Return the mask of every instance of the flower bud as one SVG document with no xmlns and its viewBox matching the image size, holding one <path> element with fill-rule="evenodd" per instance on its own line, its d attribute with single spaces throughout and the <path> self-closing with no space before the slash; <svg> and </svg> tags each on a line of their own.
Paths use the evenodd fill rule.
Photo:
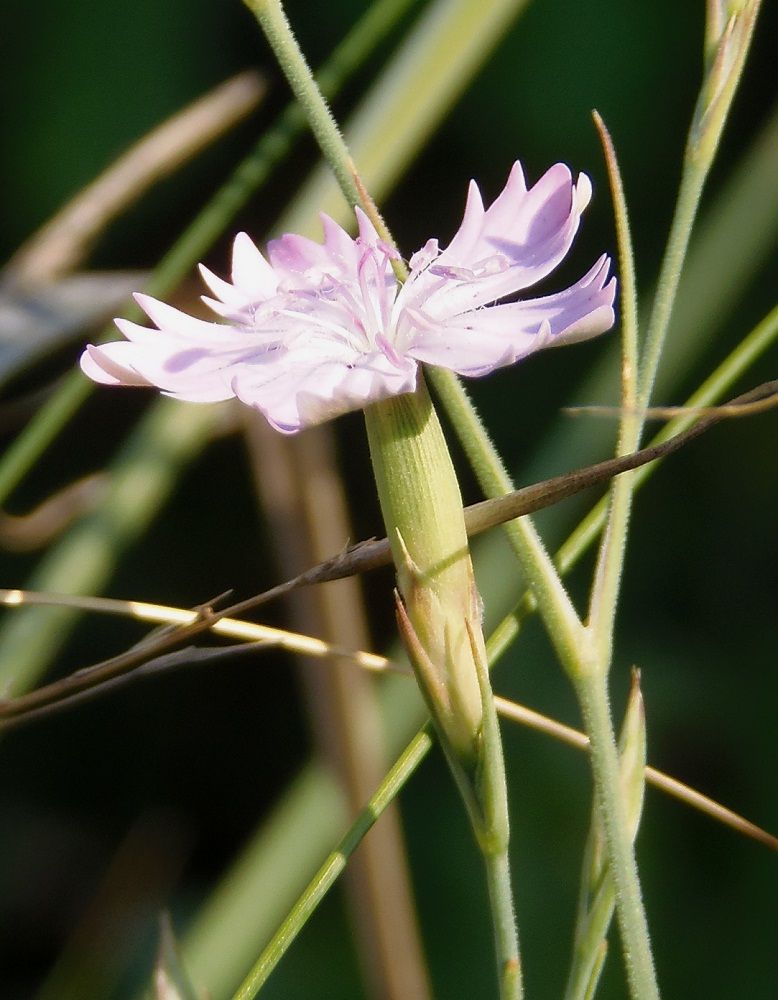
<svg viewBox="0 0 778 1000">
<path fill-rule="evenodd" d="M 694 158 L 705 160 L 713 156 L 742 71 L 751 40 L 761 0 L 713 0 L 708 4 L 706 34 L 706 73 L 691 128 L 688 153 Z"/>
<path fill-rule="evenodd" d="M 481 623 L 481 610 L 470 558 L 459 487 L 438 419 L 423 381 L 416 392 L 377 403 L 365 410 L 370 448 L 385 525 L 392 548 L 402 606 L 397 609 L 400 630 L 431 711 L 458 754 L 471 756 L 476 750 L 483 714 L 475 655 L 486 662 Z"/>
</svg>

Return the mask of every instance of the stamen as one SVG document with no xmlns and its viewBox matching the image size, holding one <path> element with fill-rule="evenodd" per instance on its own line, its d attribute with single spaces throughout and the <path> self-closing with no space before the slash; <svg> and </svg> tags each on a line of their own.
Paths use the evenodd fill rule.
<svg viewBox="0 0 778 1000">
<path fill-rule="evenodd" d="M 403 368 L 403 363 L 402 359 L 395 349 L 394 346 L 383 334 L 379 333 L 376 337 L 376 345 L 388 360 L 399 368 Z"/>
<path fill-rule="evenodd" d="M 409 262 L 409 267 L 412 272 L 422 271 L 427 268 L 432 261 L 440 254 L 438 239 L 430 238 L 423 247 L 412 255 Z"/>
<path fill-rule="evenodd" d="M 382 241 L 379 241 L 376 247 L 381 253 L 383 253 L 386 260 L 401 260 L 401 255 L 395 247 Z"/>
<path fill-rule="evenodd" d="M 378 286 L 382 270 L 385 274 L 387 258 L 385 256 L 379 265 L 378 255 L 374 246 L 365 245 L 365 249 L 360 259 L 358 267 L 358 278 L 362 295 L 362 301 L 366 330 L 371 332 L 374 337 L 380 331 L 382 324 L 375 307 L 376 292 L 380 296 Z"/>
<path fill-rule="evenodd" d="M 502 273 L 508 269 L 510 264 L 505 254 L 497 253 L 478 262 L 471 268 L 460 267 L 452 265 L 433 265 L 429 267 L 429 272 L 437 276 L 453 280 L 458 280 L 464 282 L 476 281 L 482 278 Z"/>
</svg>

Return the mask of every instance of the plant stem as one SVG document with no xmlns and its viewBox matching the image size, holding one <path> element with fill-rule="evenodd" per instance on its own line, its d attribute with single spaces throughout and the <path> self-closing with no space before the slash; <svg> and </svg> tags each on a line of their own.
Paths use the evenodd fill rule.
<svg viewBox="0 0 778 1000">
<path fill-rule="evenodd" d="M 517 934 L 512 895 L 509 860 L 507 851 L 491 852 L 485 850 L 483 854 L 491 908 L 496 955 L 498 968 L 499 994 L 501 1000 L 519 1000 L 523 996 Z"/>
<path fill-rule="evenodd" d="M 687 164 L 684 170 L 673 220 L 661 268 L 639 369 L 638 388 L 638 408 L 642 409 L 648 406 L 668 329 L 671 315 L 692 230 L 708 170 L 697 164 Z M 644 420 L 637 420 L 635 429 L 637 433 L 633 440 L 637 445 Z"/>
<path fill-rule="evenodd" d="M 507 792 L 499 731 L 488 675 L 458 483 L 434 409 L 421 379 L 417 392 L 371 405 L 365 412 L 376 483 L 407 615 L 404 636 L 422 690 L 432 711 L 445 752 L 464 797 L 487 868 L 502 1000 L 521 1000 L 522 990 L 508 856 Z M 304 59 L 279 0 L 245 0 L 265 33 L 348 202 L 363 205 L 384 240 L 393 243 L 387 226 L 363 186 L 339 129 Z M 396 268 L 398 281 L 408 276 L 403 264 Z M 479 767 L 471 774 L 474 755 Z"/>
<path fill-rule="evenodd" d="M 640 368 L 638 406 L 642 408 L 648 405 L 660 360 L 692 229 L 705 183 L 716 154 L 725 122 L 734 99 L 750 47 L 755 25 L 761 5 L 761 0 L 744 0 L 736 14 L 731 12 L 728 27 L 715 14 L 715 5 L 710 6 L 705 45 L 707 66 L 689 134 L 685 153 L 683 174 L 671 230 L 663 259 Z"/>
<path fill-rule="evenodd" d="M 634 255 L 627 206 L 616 151 L 604 122 L 595 111 L 594 118 L 600 135 L 607 164 L 614 208 L 619 255 L 619 269 L 621 285 L 621 340 L 622 352 L 621 375 L 621 403 L 623 410 L 620 421 L 617 455 L 624 455 L 637 450 L 642 425 L 636 412 L 639 355 L 638 344 L 638 307 Z M 614 625 L 624 561 L 634 488 L 632 476 L 618 476 L 610 485 L 611 501 L 607 524 L 600 543 L 589 606 L 589 621 L 599 655 L 603 661 L 609 661 L 612 654 Z"/>
<path fill-rule="evenodd" d="M 650 938 L 642 898 L 629 824 L 621 791 L 619 760 L 612 722 L 607 686 L 607 671 L 596 670 L 582 675 L 574 682 L 589 739 L 596 798 L 603 823 L 611 875 L 616 889 L 617 911 L 630 990 L 633 1000 L 659 1000 L 659 994 L 650 946 Z"/>
<path fill-rule="evenodd" d="M 280 926 L 235 994 L 232 1000 L 250 1000 L 256 996 L 281 958 L 329 889 L 344 869 L 349 858 L 368 831 L 391 802 L 429 750 L 432 741 L 428 731 L 430 727 L 423 727 L 408 745 L 388 773 L 378 790 L 358 816 L 337 846 L 327 857 L 319 870 Z"/>
<path fill-rule="evenodd" d="M 298 102 L 302 108 L 309 125 L 344 194 L 353 206 L 363 201 L 355 179 L 355 170 L 336 122 L 297 43 L 281 3 L 277 0 L 245 0 L 246 4 L 258 21 Z"/>
<path fill-rule="evenodd" d="M 483 818 L 483 829 L 479 842 L 485 863 L 496 955 L 500 1000 L 523 1000 L 523 987 L 516 916 L 513 903 L 509 855 L 510 827 L 505 766 L 497 711 L 490 684 L 488 660 L 476 658 L 479 682 L 484 708 L 480 761 L 480 778 L 477 784 Z"/>
<path fill-rule="evenodd" d="M 502 526 L 535 598 L 548 633 L 561 660 L 568 670 L 568 664 L 576 664 L 581 654 L 583 628 L 565 588 L 529 516 L 524 516 L 508 522 Z M 429 379 L 441 401 L 486 498 L 495 498 L 512 491 L 515 487 L 502 460 L 459 378 L 451 371 L 440 368 L 431 368 L 428 373 Z"/>
</svg>

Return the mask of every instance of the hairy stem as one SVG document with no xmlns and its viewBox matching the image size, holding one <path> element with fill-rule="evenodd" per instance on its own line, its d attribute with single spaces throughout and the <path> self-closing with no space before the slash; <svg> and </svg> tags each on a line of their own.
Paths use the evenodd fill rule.
<svg viewBox="0 0 778 1000">
<path fill-rule="evenodd" d="M 617 912 L 631 996 L 635 1000 L 659 1000 L 659 993 L 650 946 L 650 938 L 641 893 L 630 828 L 621 789 L 619 762 L 607 689 L 607 672 L 594 671 L 578 679 L 576 687 L 587 734 L 589 738 L 596 797 L 605 833 L 610 871 L 616 888 Z"/>
</svg>

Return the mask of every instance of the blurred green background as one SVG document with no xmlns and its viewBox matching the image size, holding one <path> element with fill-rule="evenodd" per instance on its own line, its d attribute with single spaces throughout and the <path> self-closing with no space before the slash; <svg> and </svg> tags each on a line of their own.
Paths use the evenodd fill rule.
<svg viewBox="0 0 778 1000">
<path fill-rule="evenodd" d="M 311 743 L 289 658 L 266 656 L 144 680 L 3 738 L 0 761 L 0 997 L 32 998 L 89 906 L 118 850 L 133 840 L 154 845 L 122 927 L 105 930 L 127 944 L 127 961 L 113 986 L 85 997 L 129 998 L 152 962 L 155 908 L 166 905 L 181 928 L 307 756 Z M 638 497 L 619 624 L 614 689 L 620 706 L 631 664 L 640 665 L 648 714 L 650 759 L 765 826 L 778 830 L 775 784 L 777 472 L 774 413 L 717 429 L 662 468 Z M 632 216 L 641 289 L 652 288 L 674 201 L 685 134 L 701 72 L 702 3 L 537 0 L 517 22 L 384 207 L 397 240 L 408 254 L 432 234 L 447 240 L 458 224 L 470 176 L 494 197 L 516 157 L 533 180 L 558 159 L 591 174 L 596 191 L 566 276 L 583 272 L 614 240 L 607 186 L 590 110 L 600 110 L 618 147 Z M 101 240 L 89 265 L 99 268 L 149 268 L 249 148 L 287 92 L 252 19 L 240 4 L 202 0 L 103 4 L 5 0 L 2 257 L 146 130 L 235 71 L 258 65 L 272 84 L 263 112 L 148 195 Z M 650 791 L 638 851 L 665 997 L 774 997 L 776 866 L 768 851 Z M 244 445 L 233 437 L 213 443 L 191 469 L 144 541 L 125 559 L 110 594 L 190 606 L 231 587 L 242 597 L 275 582 L 276 574 L 256 511 Z M 587 762 L 544 738 L 505 726 L 514 826 L 515 878 L 530 998 L 558 998 L 564 979 L 589 799 Z M 425 947 L 438 1000 L 492 996 L 490 949 L 480 864 L 443 763 L 433 754 L 401 796 Z M 502 451 L 523 483 L 608 453 L 560 458 L 560 443 L 583 432 L 560 406 L 601 401 L 575 395 L 581 376 L 617 346 L 614 335 L 566 352 L 551 352 L 471 387 Z M 272 978 L 263 996 L 286 999 L 363 997 L 341 890 L 335 889 Z M 11 501 L 20 512 L 78 474 L 99 468 L 148 401 L 144 395 L 98 392 Z M 703 209 L 709 211 L 752 142 L 774 114 L 776 5 L 767 5 Z M 710 316 L 710 342 L 662 402 L 679 403 L 774 304 L 778 263 L 774 252 L 755 261 L 738 301 Z M 568 722 L 578 723 L 574 700 L 534 622 L 497 672 L 496 688 Z M 365 7 L 361 2 L 290 0 L 287 7 L 306 53 L 318 65 Z M 360 536 L 379 532 L 358 416 L 337 423 Z M 252 201 L 236 224 L 262 237 L 314 160 L 313 144 L 306 140 L 278 179 Z M 56 665 L 58 675 L 123 649 L 138 633 L 121 621 L 89 618 Z M 11 402 L 73 364 L 76 348 L 10 387 Z M 21 586 L 37 556 L 1 554 L 3 586 Z M 600 996 L 625 996 L 617 946 L 613 946 Z M 344 119 L 377 67 L 374 63 L 349 86 L 335 108 Z M 558 541 L 584 505 L 572 506 L 539 522 Z M 749 373 L 742 388 L 775 376 L 775 349 Z M 208 259 L 217 271 L 226 268 L 227 238 Z M 573 576 L 575 593 L 585 594 L 589 564 Z M 388 635 L 381 607 L 374 616 L 380 641 Z M 18 429 L 9 416 L 1 429 L 6 444 Z"/>
</svg>

